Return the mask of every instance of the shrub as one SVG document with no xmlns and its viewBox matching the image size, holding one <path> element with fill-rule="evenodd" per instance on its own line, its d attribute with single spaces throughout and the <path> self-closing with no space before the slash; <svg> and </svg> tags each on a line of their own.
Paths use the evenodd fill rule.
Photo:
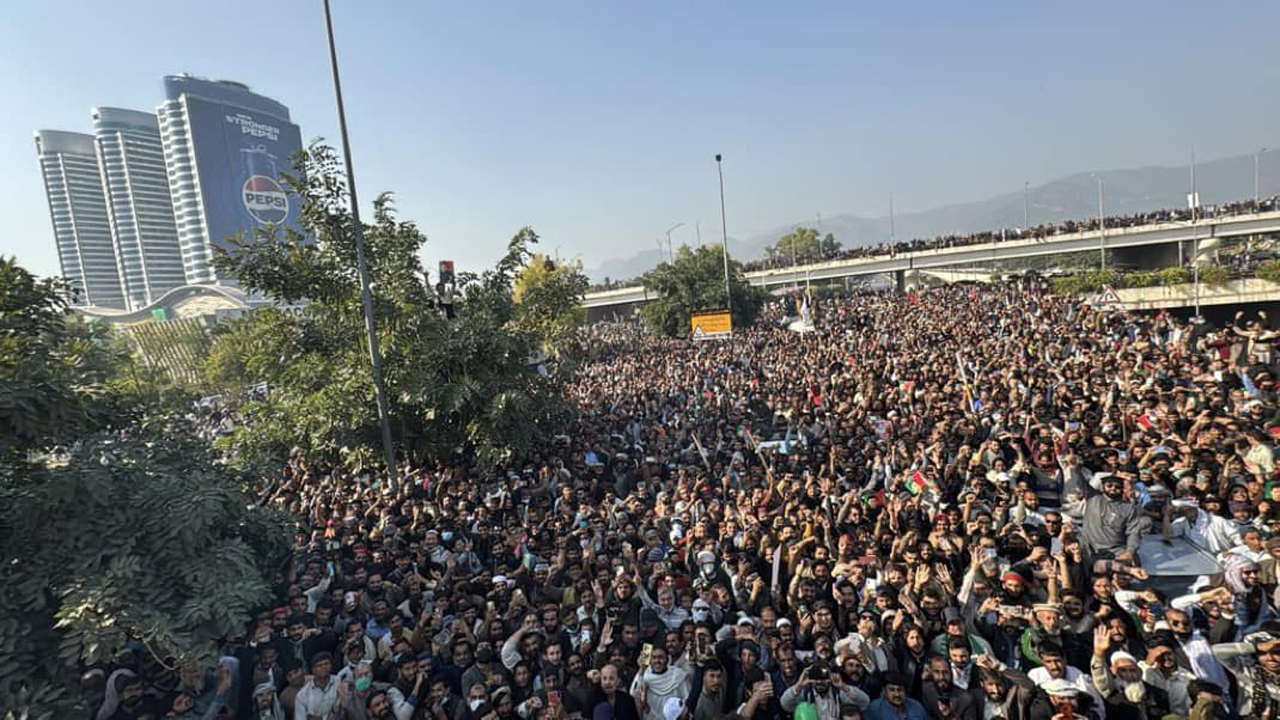
<svg viewBox="0 0 1280 720">
<path fill-rule="evenodd" d="M 1280 284 L 1280 259 L 1271 259 L 1262 262 L 1257 268 L 1256 273 L 1256 277 L 1275 283 Z"/>
<path fill-rule="evenodd" d="M 1200 282 L 1212 287 L 1221 287 L 1226 285 L 1232 278 L 1231 272 L 1227 269 L 1221 266 L 1209 265 L 1199 269 L 1199 278 Z"/>
</svg>

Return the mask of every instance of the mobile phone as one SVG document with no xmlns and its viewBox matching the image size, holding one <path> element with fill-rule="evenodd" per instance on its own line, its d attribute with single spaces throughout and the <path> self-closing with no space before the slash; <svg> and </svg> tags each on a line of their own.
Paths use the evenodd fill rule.
<svg viewBox="0 0 1280 720">
<path fill-rule="evenodd" d="M 326 568 L 329 576 L 333 576 L 335 573 L 335 567 L 333 562 L 334 561 L 330 560 L 326 562 Z"/>
<path fill-rule="evenodd" d="M 865 566 L 869 566 L 874 565 L 878 562 L 876 556 L 872 555 L 867 555 L 859 558 L 859 564 Z"/>
<path fill-rule="evenodd" d="M 638 666 L 643 669 L 648 667 L 653 647 L 652 643 L 643 643 L 641 651 Z"/>
<path fill-rule="evenodd" d="M 1056 555 L 1060 555 L 1063 551 L 1063 546 L 1061 538 L 1056 536 L 1051 539 L 1050 550 L 1051 554 Z"/>
</svg>

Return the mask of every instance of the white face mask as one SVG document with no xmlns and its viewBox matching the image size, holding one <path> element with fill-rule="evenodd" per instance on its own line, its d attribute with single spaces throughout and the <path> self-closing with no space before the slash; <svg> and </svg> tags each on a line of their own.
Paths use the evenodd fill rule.
<svg viewBox="0 0 1280 720">
<path fill-rule="evenodd" d="M 474 711 L 481 705 L 484 703 L 484 699 L 471 699 L 468 704 L 471 710 Z"/>
</svg>

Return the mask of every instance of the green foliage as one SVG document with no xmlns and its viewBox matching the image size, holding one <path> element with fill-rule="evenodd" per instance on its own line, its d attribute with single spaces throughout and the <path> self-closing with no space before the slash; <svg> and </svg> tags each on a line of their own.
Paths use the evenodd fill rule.
<svg viewBox="0 0 1280 720">
<path fill-rule="evenodd" d="M 534 254 L 516 278 L 513 291 L 513 299 L 516 303 L 514 322 L 516 327 L 534 334 L 543 339 L 546 352 L 557 357 L 572 343 L 575 330 L 585 322 L 587 309 L 581 304 L 590 282 L 583 273 L 580 263 L 556 263 L 545 255 Z M 536 242 L 536 235 L 532 235 L 532 230 L 527 230 L 532 236 L 529 242 Z"/>
<path fill-rule="evenodd" d="M 296 317 L 277 311 L 257 311 L 217 332 L 205 373 L 211 382 L 237 395 L 247 387 L 267 382 L 271 393 L 239 408 L 247 422 L 226 441 L 238 461 L 263 466 L 281 462 L 294 447 L 316 462 L 341 462 L 357 468 L 381 464 L 379 426 L 370 371 L 352 227 L 343 177 L 331 148 L 315 144 L 304 153 L 298 177 L 287 179 L 290 191 L 301 197 L 302 234 L 288 230 L 279 243 L 266 236 L 240 243 L 216 260 L 220 268 L 239 277 L 242 285 L 285 304 L 308 301 Z M 454 322 L 433 308 L 434 295 L 418 258 L 426 238 L 413 223 L 397 219 L 389 194 L 376 199 L 373 221 L 364 226 L 364 240 L 394 440 L 401 457 L 415 463 L 472 450 L 488 456 L 523 452 L 539 438 L 556 433 L 569 413 L 560 378 L 555 373 L 544 375 L 528 363 L 540 350 L 540 329 L 572 312 L 555 303 L 577 290 L 575 277 L 531 293 L 523 315 L 512 295 L 517 276 L 527 267 L 537 235 L 527 228 L 516 234 L 499 265 L 476 276 L 461 274 Z"/>
<path fill-rule="evenodd" d="M 1160 284 L 1166 287 L 1177 285 L 1186 284 L 1192 282 L 1192 271 L 1186 267 L 1178 266 L 1163 268 L 1157 271 L 1160 278 Z"/>
<path fill-rule="evenodd" d="M 765 247 L 766 258 L 772 261 L 777 261 L 787 264 L 794 262 L 801 264 L 816 262 L 839 251 L 842 245 L 830 232 L 824 237 L 819 237 L 817 229 L 800 227 L 783 236 L 774 245 Z"/>
<path fill-rule="evenodd" d="M 63 300 L 59 280 L 38 280 L 11 259 L 0 258 L 0 465 L 29 453 L 68 443 L 115 420 L 122 407 L 111 383 L 126 354 L 103 325 L 87 323 L 68 311 Z"/>
<path fill-rule="evenodd" d="M 1112 269 L 1102 270 L 1095 269 L 1074 274 L 1055 277 L 1050 279 L 1050 286 L 1053 292 L 1060 294 L 1071 294 L 1090 293 L 1100 291 L 1104 285 L 1116 285 L 1120 275 Z"/>
<path fill-rule="evenodd" d="M 271 575 L 288 550 L 289 534 L 285 520 L 272 510 L 251 509 L 238 480 L 213 461 L 185 424 L 140 425 L 126 437 L 103 434 L 83 440 L 62 463 L 12 465 L 0 470 L 0 557 L 16 559 L 0 566 L 0 707 L 23 710 L 33 716 L 67 717 L 80 698 L 68 690 L 75 686 L 80 664 L 105 663 L 131 639 L 140 639 L 154 654 L 210 661 L 221 638 L 241 634 L 252 607 L 269 600 Z"/>
<path fill-rule="evenodd" d="M 1275 283 L 1280 284 L 1280 259 L 1272 259 L 1261 262 L 1256 270 L 1256 277 Z"/>
<path fill-rule="evenodd" d="M 1232 280 L 1232 275 L 1231 271 L 1224 267 L 1213 265 L 1210 265 L 1199 268 L 1199 279 L 1201 283 L 1211 287 L 1222 287 Z"/>
<path fill-rule="evenodd" d="M 663 263 L 643 276 L 642 281 L 648 291 L 657 297 L 642 307 L 642 316 L 651 330 L 672 337 L 688 336 L 690 329 L 690 317 L 695 312 L 725 308 L 724 256 L 720 247 L 707 245 L 694 249 L 682 245 L 672 263 Z M 744 278 L 740 264 L 731 260 L 730 269 L 733 324 L 735 328 L 746 327 L 753 323 L 768 296 L 765 290 L 748 284 Z"/>
<path fill-rule="evenodd" d="M 1159 271 L 1155 270 L 1148 271 L 1134 271 L 1126 274 L 1120 279 L 1124 287 L 1131 288 L 1155 287 L 1164 283 Z"/>
</svg>

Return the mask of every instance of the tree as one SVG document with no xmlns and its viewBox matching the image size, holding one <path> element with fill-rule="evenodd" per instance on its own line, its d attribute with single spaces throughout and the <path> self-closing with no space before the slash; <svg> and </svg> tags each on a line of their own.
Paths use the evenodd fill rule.
<svg viewBox="0 0 1280 720">
<path fill-rule="evenodd" d="M 221 639 L 242 634 L 253 607 L 271 600 L 271 577 L 288 548 L 289 536 L 284 518 L 273 511 L 251 507 L 237 477 L 211 459 L 205 446 L 193 440 L 194 430 L 182 423 L 162 422 L 137 427 L 125 436 L 103 433 L 79 442 L 63 463 L 23 464 L 0 469 L 0 553 L 21 562 L 4 562 L 0 575 L 0 707 L 20 710 L 32 717 L 66 717 L 86 700 L 73 693 L 82 664 L 105 663 L 133 640 L 157 657 L 211 662 Z"/>
<path fill-rule="evenodd" d="M 824 237 L 820 237 L 817 230 L 813 228 L 798 227 L 791 232 L 779 238 L 774 245 L 766 247 L 765 252 L 768 259 L 777 263 L 789 265 L 794 261 L 799 264 L 817 262 L 833 256 L 840 251 L 841 245 L 830 232 Z"/>
<path fill-rule="evenodd" d="M 227 441 L 238 461 L 268 467 L 283 461 L 294 447 L 316 462 L 341 462 L 357 469 L 381 464 L 379 424 L 373 392 L 345 182 L 331 148 L 315 144 L 303 154 L 297 177 L 285 179 L 290 191 L 301 199 L 301 233 L 288 228 L 283 238 L 273 238 L 270 231 L 238 243 L 216 260 L 221 270 L 238 277 L 243 286 L 285 304 L 307 303 L 296 316 L 276 311 L 252 312 L 216 335 L 207 374 L 220 382 L 241 388 L 266 383 L 270 393 L 240 407 L 246 422 Z M 363 228 L 394 441 L 400 456 L 415 464 L 461 452 L 485 455 L 521 454 L 539 438 L 556 433 L 569 413 L 560 377 L 530 364 L 545 339 L 523 324 L 512 291 L 518 274 L 528 265 L 537 234 L 526 228 L 513 237 L 501 262 L 481 274 L 458 273 L 457 319 L 450 321 L 434 308 L 434 297 L 418 255 L 426 239 L 413 223 L 397 219 L 389 194 L 376 199 L 373 220 Z M 547 307 L 528 317 L 557 317 L 568 309 Z"/>
<path fill-rule="evenodd" d="M 0 257 L 0 464 L 21 459 L 26 453 L 68 443 L 111 422 L 122 407 L 111 382 L 125 355 L 123 347 L 112 339 L 104 326 L 88 324 L 69 311 L 63 298 L 65 288 L 59 280 L 39 280 L 11 259 Z"/>
<path fill-rule="evenodd" d="M 544 255 L 534 254 L 516 278 L 512 297 L 516 303 L 515 325 L 542 338 L 548 355 L 559 356 L 574 338 L 574 332 L 586 320 L 586 309 L 581 303 L 590 284 L 578 262 L 557 263 Z"/>
<path fill-rule="evenodd" d="M 268 572 L 289 540 L 280 516 L 251 509 L 236 477 L 214 462 L 191 428 L 181 423 L 142 419 L 144 397 L 130 394 L 124 345 L 103 326 L 84 322 L 66 310 L 59 282 L 38 280 L 9 260 L 0 262 L 0 421 L 0 558 L 0 690 L 0 706 L 17 717 L 83 717 L 85 699 L 73 692 L 81 665 L 107 661 L 129 641 L 138 640 L 150 652 L 182 659 L 210 658 L 220 638 L 241 631 L 250 606 L 268 600 Z"/>
<path fill-rule="evenodd" d="M 657 297 L 642 307 L 642 316 L 651 330 L 673 337 L 686 336 L 690 331 L 690 317 L 695 312 L 725 308 L 724 258 L 721 248 L 708 245 L 693 249 L 684 244 L 677 252 L 673 262 L 661 264 L 643 276 L 642 281 L 647 291 L 654 293 Z M 735 328 L 746 327 L 753 323 L 768 296 L 764 289 L 747 284 L 739 262 L 730 260 L 729 266 L 732 304 L 732 320 Z"/>
</svg>

